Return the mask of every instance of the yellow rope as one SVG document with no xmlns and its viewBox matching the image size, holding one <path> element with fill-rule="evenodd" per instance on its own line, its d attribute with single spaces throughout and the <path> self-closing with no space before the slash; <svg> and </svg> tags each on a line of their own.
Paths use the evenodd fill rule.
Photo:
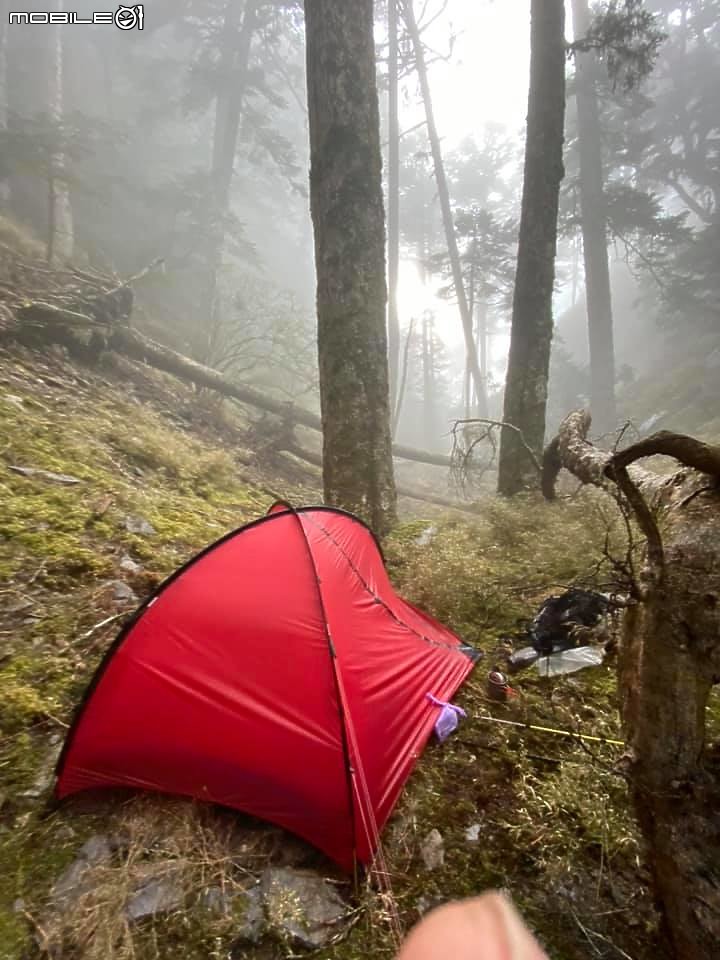
<svg viewBox="0 0 720 960">
<path fill-rule="evenodd" d="M 479 719 L 501 724 L 510 725 L 536 731 L 566 736 L 573 738 L 610 744 L 620 746 L 625 746 L 624 741 L 598 736 L 576 733 L 572 731 L 546 727 L 522 722 L 502 719 L 487 715 L 478 715 Z"/>
</svg>

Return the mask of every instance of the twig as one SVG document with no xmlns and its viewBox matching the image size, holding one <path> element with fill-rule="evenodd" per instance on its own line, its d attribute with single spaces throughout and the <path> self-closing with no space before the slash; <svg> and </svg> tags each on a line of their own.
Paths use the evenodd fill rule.
<svg viewBox="0 0 720 960">
<path fill-rule="evenodd" d="M 94 633 L 113 622 L 126 616 L 124 612 L 109 616 L 95 625 L 77 638 L 80 641 L 84 641 L 90 638 Z"/>
<path fill-rule="evenodd" d="M 34 584 L 36 581 L 42 574 L 45 570 L 47 566 L 47 560 L 43 560 L 37 570 L 27 582 L 27 586 Z"/>
<path fill-rule="evenodd" d="M 472 454 L 476 446 L 484 440 L 488 440 L 492 448 L 492 456 L 490 461 L 481 472 L 481 476 L 492 464 L 498 448 L 492 430 L 511 429 L 518 437 L 521 444 L 530 458 L 539 476 L 543 477 L 543 468 L 534 452 L 528 444 L 521 429 L 513 424 L 488 418 L 464 418 L 455 420 L 450 432 L 453 437 L 453 450 L 451 456 L 452 465 L 451 469 L 460 477 L 460 485 L 464 490 Z M 483 425 L 487 427 L 486 431 L 478 437 L 474 439 L 466 449 L 458 442 L 458 428 L 471 425 Z"/>
<path fill-rule="evenodd" d="M 584 926 L 574 911 L 572 911 L 575 920 L 579 928 L 595 951 L 599 957 L 601 955 L 597 948 L 589 937 L 596 937 L 614 949 L 625 960 L 632 960 L 634 959 L 607 937 L 597 931 L 590 930 Z"/>
</svg>

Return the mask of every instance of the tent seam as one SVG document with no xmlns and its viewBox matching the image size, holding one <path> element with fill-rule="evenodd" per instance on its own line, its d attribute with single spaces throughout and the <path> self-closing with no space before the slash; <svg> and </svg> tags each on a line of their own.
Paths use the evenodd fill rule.
<svg viewBox="0 0 720 960">
<path fill-rule="evenodd" d="M 456 646 L 431 639 L 398 617 L 389 606 L 370 586 L 346 552 L 326 528 L 312 517 L 308 517 L 309 522 L 318 528 L 335 547 L 340 553 L 357 578 L 364 590 L 372 597 L 374 601 L 381 605 L 385 611 L 395 622 L 426 643 L 432 646 L 466 654 L 462 647 L 466 646 L 459 637 L 460 645 Z"/>
</svg>

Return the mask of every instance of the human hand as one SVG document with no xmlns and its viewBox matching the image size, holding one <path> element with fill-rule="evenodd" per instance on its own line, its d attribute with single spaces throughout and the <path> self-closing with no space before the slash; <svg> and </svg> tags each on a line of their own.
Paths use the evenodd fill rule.
<svg viewBox="0 0 720 960">
<path fill-rule="evenodd" d="M 476 898 L 447 904 L 431 912 L 411 931 L 400 950 L 396 960 L 547 960 L 546 955 L 530 933 L 509 899 L 500 893 L 490 892 Z"/>
</svg>

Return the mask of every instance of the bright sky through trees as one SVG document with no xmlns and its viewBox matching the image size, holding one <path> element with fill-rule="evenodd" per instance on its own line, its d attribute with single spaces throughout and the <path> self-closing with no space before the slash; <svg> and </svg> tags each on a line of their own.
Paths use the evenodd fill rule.
<svg viewBox="0 0 720 960">
<path fill-rule="evenodd" d="M 522 140 L 527 106 L 529 55 L 529 0 L 449 0 L 445 11 L 424 35 L 426 42 L 439 54 L 446 56 L 449 52 L 452 33 L 456 33 L 449 61 L 435 60 L 430 69 L 430 79 L 437 122 L 444 152 L 452 149 L 469 135 L 480 139 L 487 123 L 503 124 L 510 136 Z M 412 262 L 402 262 L 400 270 L 398 294 L 401 325 L 406 326 L 411 316 L 419 316 L 423 309 L 434 309 L 438 318 L 437 331 L 452 352 L 461 353 L 462 335 L 455 305 L 436 297 L 437 280 L 432 278 L 426 288 L 421 285 L 416 265 Z M 400 129 L 408 129 L 423 121 L 424 115 L 414 74 L 400 96 Z M 499 349 L 498 355 L 504 356 L 505 350 Z"/>
</svg>

